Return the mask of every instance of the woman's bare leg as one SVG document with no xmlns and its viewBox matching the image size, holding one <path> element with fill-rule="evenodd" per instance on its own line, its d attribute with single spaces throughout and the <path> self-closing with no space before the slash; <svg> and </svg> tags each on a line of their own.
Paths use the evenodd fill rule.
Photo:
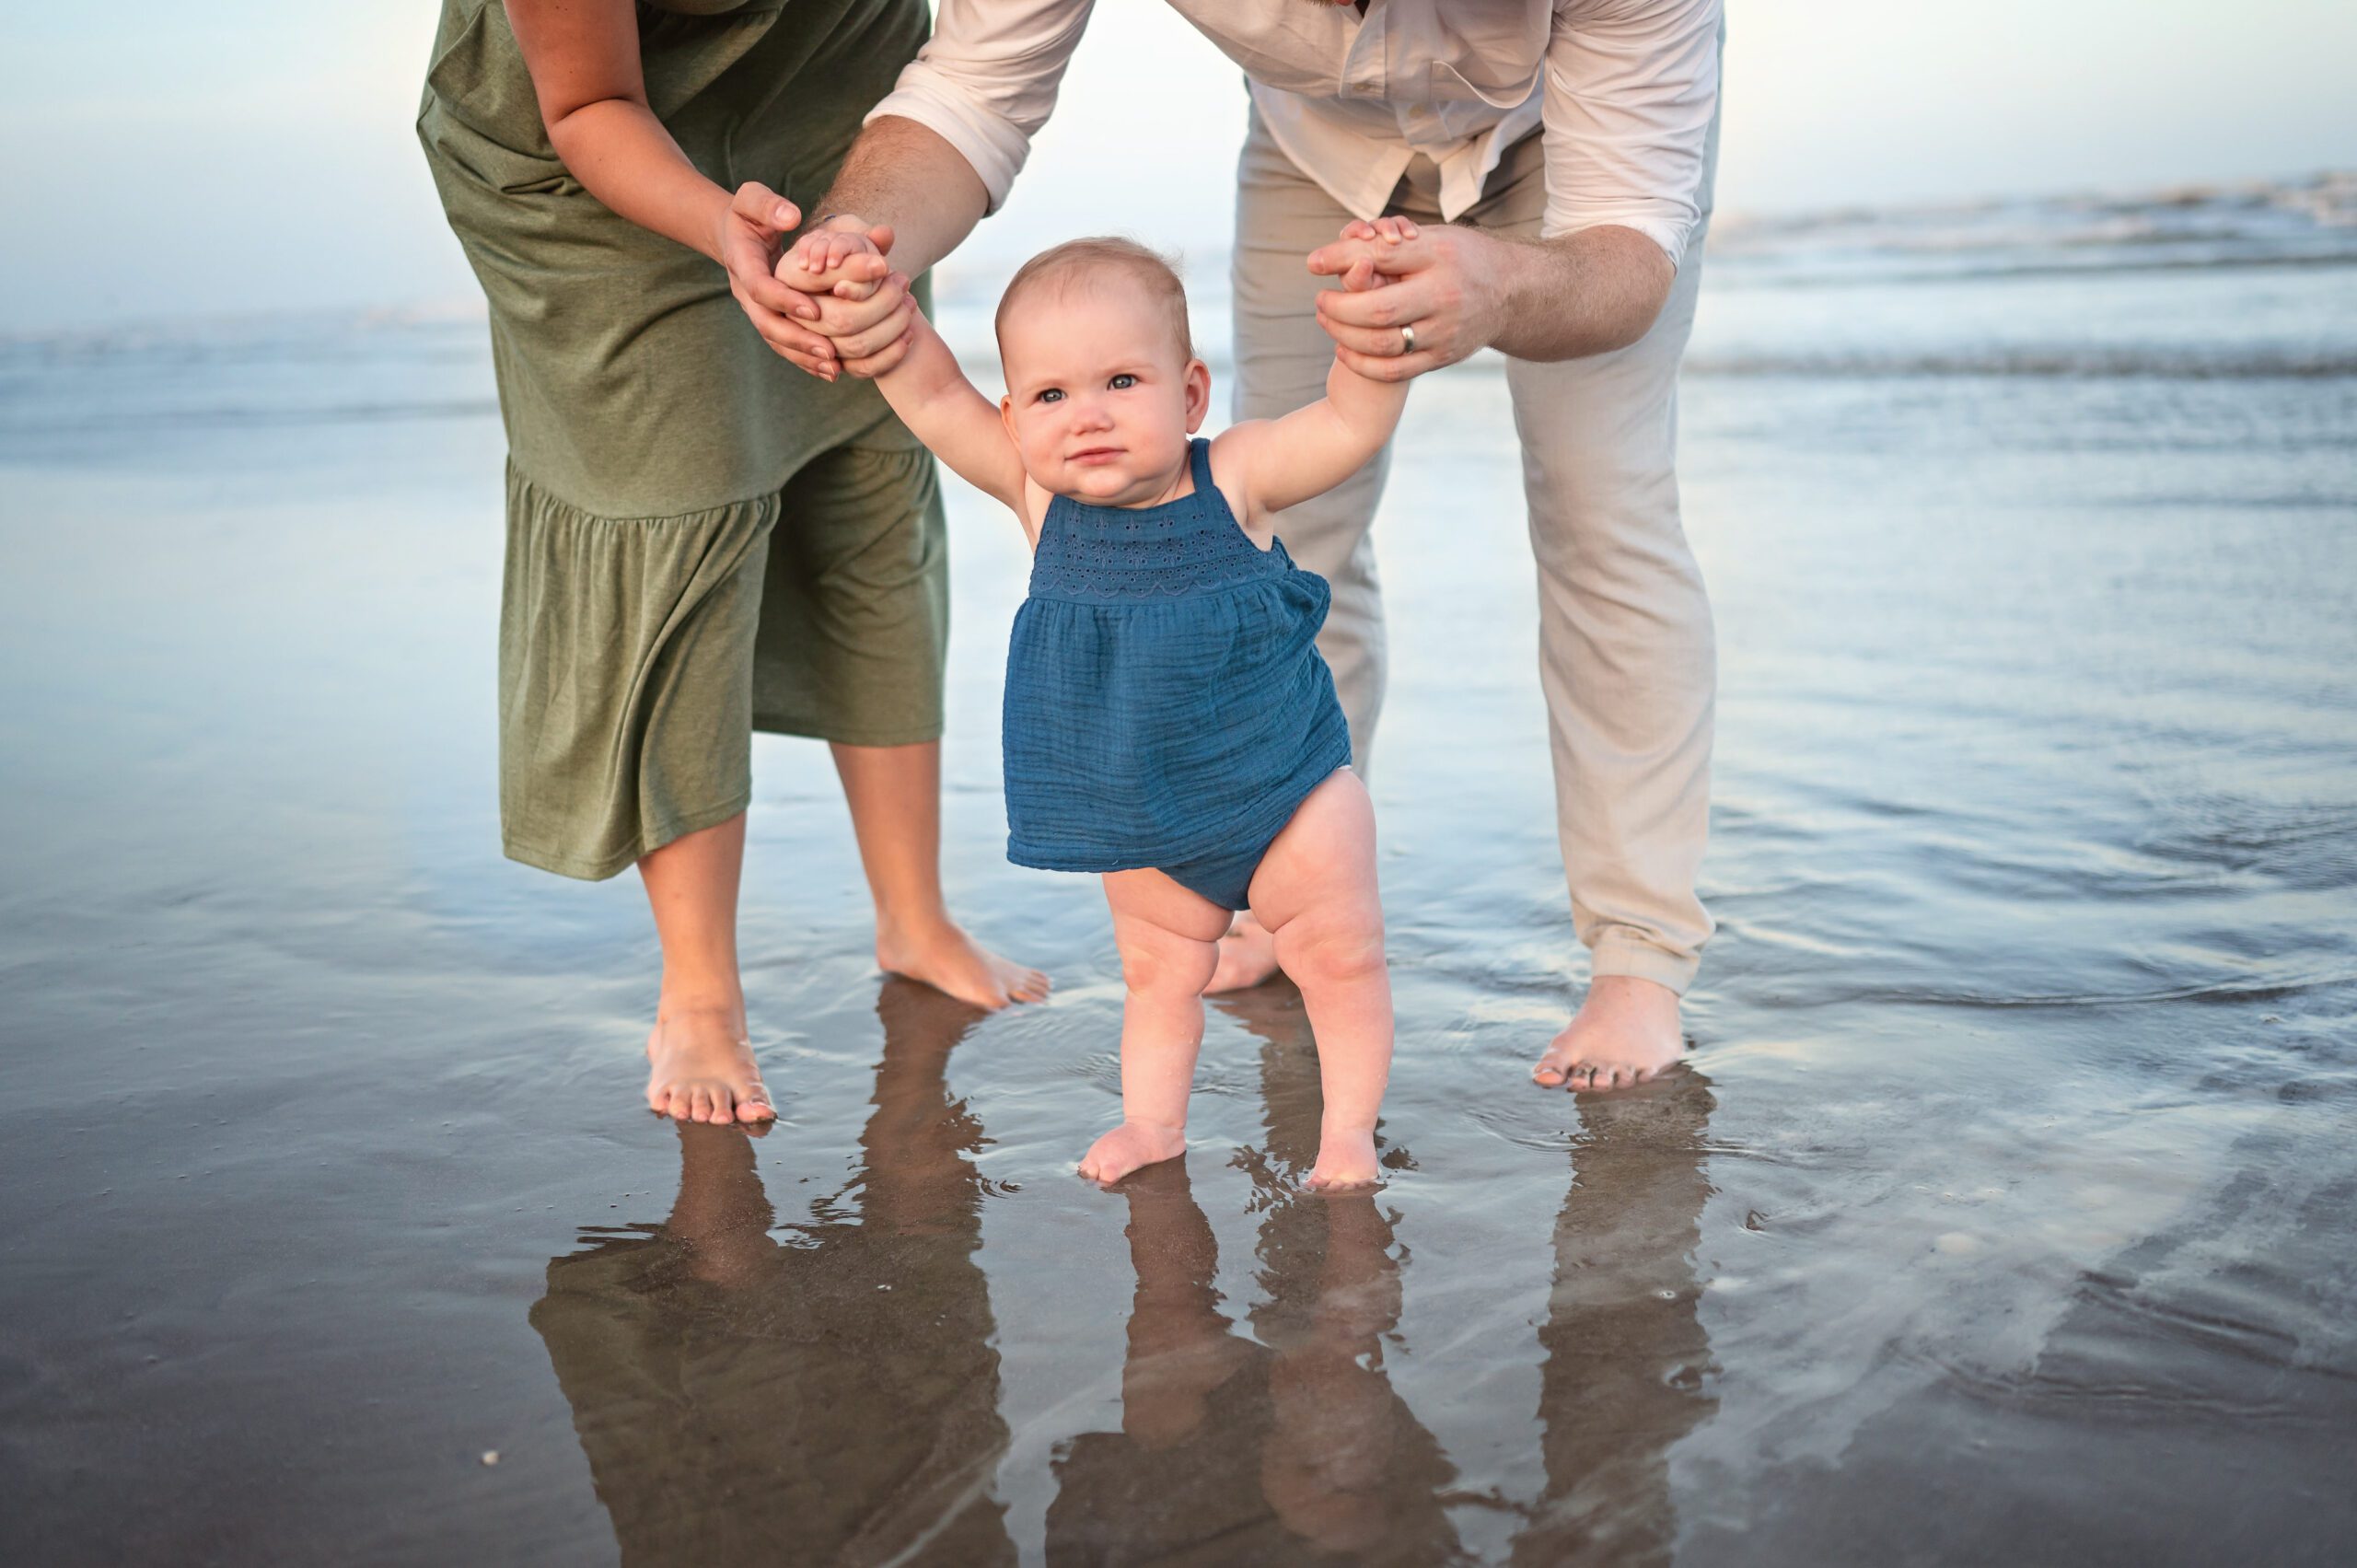
<svg viewBox="0 0 2357 1568">
<path fill-rule="evenodd" d="M 643 857 L 638 864 L 656 927 L 663 956 L 663 976 L 657 1019 L 647 1043 L 651 1072 L 646 1095 L 650 1109 L 680 1120 L 702 1122 L 761 1121 L 775 1117 L 768 1093 L 761 1081 L 749 1040 L 736 946 L 736 920 L 746 825 L 741 813 L 724 823 L 682 836 Z"/>
<path fill-rule="evenodd" d="M 1015 1001 L 1039 1001 L 1047 995 L 1050 984 L 1042 973 L 1003 958 L 974 943 L 946 910 L 939 877 L 940 749 L 938 741 L 898 747 L 830 745 L 876 909 L 877 962 L 883 970 L 928 983 L 972 1005 L 994 1010 Z"/>
</svg>

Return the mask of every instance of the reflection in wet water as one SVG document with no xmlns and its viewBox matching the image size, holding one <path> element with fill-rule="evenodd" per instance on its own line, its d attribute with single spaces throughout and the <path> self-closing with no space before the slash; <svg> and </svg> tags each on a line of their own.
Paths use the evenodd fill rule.
<svg viewBox="0 0 2357 1568">
<path fill-rule="evenodd" d="M 1388 1379 L 1383 1355 L 1400 1317 L 1402 1258 L 1377 1197 L 1307 1195 L 1272 1175 L 1275 1168 L 1306 1170 L 1314 1161 L 1318 1126 L 1316 1059 L 1305 1028 L 1284 1029 L 1248 997 L 1222 1005 L 1264 1038 L 1260 1058 L 1267 1110 L 1267 1156 L 1237 1156 L 1252 1167 L 1260 1210 L 1249 1335 L 1222 1307 L 1213 1228 L 1193 1197 L 1184 1160 L 1147 1169 L 1120 1185 L 1128 1207 L 1127 1242 L 1137 1282 L 1121 1379 L 1121 1430 L 1076 1435 L 1055 1462 L 1057 1491 L 1047 1515 L 1047 1560 L 1074 1565 L 1179 1561 L 1281 1562 L 1341 1553 L 1362 1562 L 1434 1562 L 1456 1557 L 1458 1546 L 1440 1502 L 1456 1471 Z"/>
<path fill-rule="evenodd" d="M 758 1173 L 755 1132 L 681 1126 L 679 1194 L 665 1224 L 585 1228 L 585 1249 L 553 1260 L 529 1320 L 545 1344 L 626 1563 L 1007 1562 L 1016 1555 L 991 1483 L 1007 1446 L 989 1289 L 976 1260 L 984 1186 L 972 1159 L 988 1140 L 969 1106 L 949 1097 L 944 1070 L 977 1015 L 917 986 L 888 981 L 877 1005 L 885 1042 L 853 1181 L 783 1225 Z M 1306 1195 L 1285 1176 L 1313 1160 L 1318 1112 L 1315 1055 L 1299 1011 L 1278 988 L 1222 1005 L 1258 1041 L 1265 1141 L 1233 1156 L 1255 1192 L 1254 1301 L 1239 1312 L 1220 1294 L 1218 1242 L 1182 1160 L 1149 1168 L 1116 1188 L 1135 1283 L 1120 1378 L 1120 1430 L 1079 1433 L 1057 1451 L 1045 1543 L 1051 1563 L 1333 1561 L 1421 1564 L 1464 1559 L 1451 1505 L 1513 1506 L 1465 1493 L 1454 1464 L 1389 1378 L 1409 1259 L 1380 1195 Z M 1554 1237 L 1555 1280 L 1538 1344 L 1545 1493 L 1524 1509 L 1512 1551 L 1516 1562 L 1646 1562 L 1665 1558 L 1675 1528 L 1666 1450 L 1709 1414 L 1710 1349 L 1697 1316 L 1691 1255 L 1706 1186 L 1700 1167 L 1712 1100 L 1706 1079 L 1689 1071 L 1635 1095 L 1590 1102 Z"/>
<path fill-rule="evenodd" d="M 1585 1135 L 1574 1144 L 1574 1179 L 1554 1226 L 1555 1268 L 1547 1319 L 1539 1336 L 1544 1353 L 1539 1417 L 1544 1429 L 1545 1491 L 1514 1543 L 1516 1563 L 1640 1563 L 1669 1561 L 1678 1522 L 1669 1483 L 1668 1449 L 1709 1417 L 1717 1401 L 1705 1389 L 1714 1368 L 1699 1309 L 1693 1259 L 1702 1206 L 1711 1191 L 1702 1170 L 1706 1127 L 1713 1104 L 1706 1077 L 1688 1070 L 1629 1094 L 1584 1099 Z"/>
<path fill-rule="evenodd" d="M 886 1039 L 853 1189 L 817 1202 L 783 1244 L 744 1131 L 682 1125 L 679 1196 L 666 1225 L 584 1233 L 589 1248 L 549 1263 L 547 1294 L 532 1309 L 627 1564 L 925 1561 L 985 1563 L 1015 1558 L 989 1484 L 1007 1437 L 997 1410 L 998 1360 L 984 1276 L 971 1257 L 980 1241 L 979 1125 L 945 1086 L 946 1059 L 979 1015 L 925 988 L 888 981 L 877 1004 Z"/>
</svg>

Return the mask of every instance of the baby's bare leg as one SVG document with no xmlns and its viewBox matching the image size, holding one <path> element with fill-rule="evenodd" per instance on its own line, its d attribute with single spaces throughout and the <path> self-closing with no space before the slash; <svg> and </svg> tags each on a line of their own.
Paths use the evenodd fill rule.
<svg viewBox="0 0 2357 1568">
<path fill-rule="evenodd" d="M 1314 1188 L 1362 1185 L 1377 1179 L 1373 1135 L 1392 1055 L 1394 1022 L 1376 870 L 1374 820 L 1370 797 L 1357 775 L 1346 770 L 1328 777 L 1299 807 L 1256 872 L 1249 894 L 1255 914 L 1274 935 L 1278 959 L 1302 993 L 1318 1050 L 1323 1101 L 1319 1156 L 1307 1183 Z"/>
<path fill-rule="evenodd" d="M 1228 925 L 1228 912 L 1158 871 L 1135 870 L 1109 874 L 1103 879 L 1127 985 L 1120 1051 L 1123 1111 L 1122 1124 L 1097 1140 L 1080 1164 L 1080 1174 L 1100 1182 L 1112 1182 L 1140 1167 L 1177 1156 L 1184 1151 L 1184 1128 L 1193 1071 L 1203 1030 L 1202 993 L 1217 962 L 1216 940 Z"/>
</svg>

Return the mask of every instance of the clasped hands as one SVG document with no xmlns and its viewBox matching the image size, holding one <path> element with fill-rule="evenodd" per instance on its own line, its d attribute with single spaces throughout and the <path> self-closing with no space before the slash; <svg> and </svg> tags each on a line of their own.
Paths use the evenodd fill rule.
<svg viewBox="0 0 2357 1568">
<path fill-rule="evenodd" d="M 847 214 L 829 216 L 785 249 L 783 237 L 802 219 L 794 205 L 756 184 L 741 187 L 724 222 L 720 250 L 737 298 L 770 346 L 804 370 L 832 382 L 844 373 L 865 378 L 889 370 L 905 352 L 911 311 L 908 278 L 889 266 L 892 229 Z M 1491 236 L 1455 226 L 1425 230 L 1403 216 L 1346 223 L 1336 240 L 1309 254 L 1306 269 L 1341 285 L 1316 295 L 1318 319 L 1347 367 L 1372 379 L 1396 382 L 1463 359 L 1493 339 L 1497 324 Z"/>
</svg>

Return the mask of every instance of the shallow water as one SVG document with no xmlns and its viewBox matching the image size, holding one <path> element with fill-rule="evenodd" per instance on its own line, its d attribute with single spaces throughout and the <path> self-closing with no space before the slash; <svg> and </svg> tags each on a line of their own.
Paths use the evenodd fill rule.
<svg viewBox="0 0 2357 1568">
<path fill-rule="evenodd" d="M 1723 925 L 1689 1009 L 1691 1066 L 1643 1091 L 1573 1099 L 1522 1080 L 1581 981 L 1553 839 L 1528 573 L 1503 381 L 1477 365 L 1419 389 L 1381 528 L 1396 661 L 1376 774 L 1401 1032 L 1378 1195 L 1321 1202 L 1298 1193 L 1318 1123 L 1314 1049 L 1283 986 L 1214 1005 L 1187 1161 L 1102 1193 L 1070 1165 L 1117 1104 L 1118 972 L 1094 887 L 1004 865 L 995 768 L 996 663 L 1025 563 L 1005 519 L 959 500 L 947 815 L 952 892 L 985 936 L 1055 972 L 1055 1001 L 985 1019 L 872 970 L 847 824 L 818 748 L 761 742 L 744 929 L 755 1030 L 784 1116 L 766 1136 L 671 1127 L 634 1109 L 653 958 L 635 888 L 563 884 L 496 858 L 490 745 L 500 447 L 478 323 L 285 324 L 0 348 L 0 975 L 8 1017 L 0 1065 L 0 1556 L 51 1562 L 2335 1562 L 2357 1550 L 2357 272 L 2314 261 L 2084 275 L 2011 268 L 1844 279 L 1858 303 L 1734 248 L 1711 285 L 1684 407 L 1687 515 L 1718 607 L 1724 686 L 1709 899 Z"/>
</svg>

